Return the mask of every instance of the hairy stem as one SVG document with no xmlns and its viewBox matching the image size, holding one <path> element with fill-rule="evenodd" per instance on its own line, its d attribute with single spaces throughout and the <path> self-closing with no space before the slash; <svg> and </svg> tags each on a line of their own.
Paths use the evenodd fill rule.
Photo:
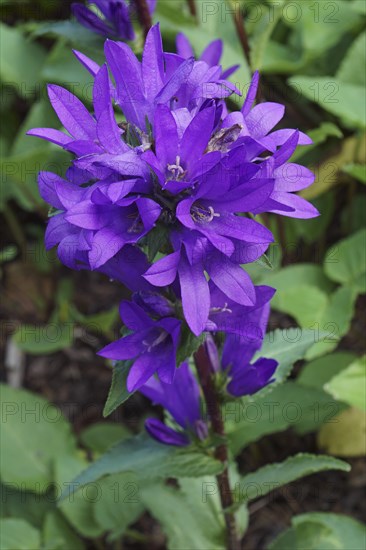
<svg viewBox="0 0 366 550">
<path fill-rule="evenodd" d="M 198 350 L 195 355 L 195 362 L 198 375 L 206 402 L 207 409 L 211 422 L 214 433 L 223 438 L 225 434 L 219 401 L 212 376 L 211 364 L 204 343 Z M 225 468 L 223 472 L 217 476 L 217 481 L 219 489 L 221 503 L 224 513 L 227 530 L 227 545 L 228 550 L 239 550 L 240 544 L 237 535 L 236 523 L 234 514 L 226 510 L 233 505 L 232 492 L 230 486 L 228 470 L 228 451 L 226 443 L 221 443 L 216 450 L 216 458 L 225 464 Z"/>
<path fill-rule="evenodd" d="M 139 21 L 144 31 L 145 39 L 152 25 L 152 20 L 151 16 L 146 0 L 134 0 Z"/>
</svg>

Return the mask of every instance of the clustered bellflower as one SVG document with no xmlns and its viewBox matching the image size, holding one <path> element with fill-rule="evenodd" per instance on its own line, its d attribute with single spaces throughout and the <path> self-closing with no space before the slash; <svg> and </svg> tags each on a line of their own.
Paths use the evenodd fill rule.
<svg viewBox="0 0 366 550">
<path fill-rule="evenodd" d="M 223 43 L 214 40 L 197 61 L 187 39 L 182 34 L 177 37 L 177 53 L 164 53 L 159 26 L 155 25 L 148 33 L 141 61 L 125 43 L 107 40 L 105 44 L 106 63 L 102 67 L 80 52 L 73 53 L 94 78 L 93 109 L 91 113 L 78 98 L 62 87 L 48 86 L 50 101 L 65 130 L 35 128 L 29 134 L 53 142 L 74 155 L 64 178 L 49 172 L 39 173 L 40 194 L 53 207 L 46 233 L 46 248 L 57 246 L 60 260 L 73 269 L 98 270 L 123 283 L 134 292 L 132 300 L 121 304 L 121 317 L 129 333 L 99 352 L 112 360 L 130 360 L 132 365 L 127 381 L 129 391 L 160 383 L 164 395 L 170 384 L 174 385 L 179 372 L 187 373 L 187 368 L 179 366 L 178 351 L 184 346 L 187 330 L 199 337 L 204 333 L 225 332 L 226 338 L 220 366 L 228 375 L 228 392 L 237 395 L 254 393 L 271 381 L 277 363 L 265 358 L 249 363 L 263 340 L 273 288 L 255 286 L 242 265 L 257 260 L 274 240 L 272 233 L 254 217 L 266 212 L 300 218 L 310 218 L 318 215 L 317 209 L 295 193 L 314 183 L 314 176 L 310 170 L 289 160 L 298 146 L 311 143 L 311 139 L 297 130 L 275 128 L 284 116 L 284 106 L 271 102 L 255 104 L 259 75 L 255 73 L 240 110 L 228 113 L 224 99 L 242 94 L 228 79 L 236 67 L 224 71 L 220 64 Z M 188 426 L 181 418 L 176 421 L 184 430 Z M 197 417 L 187 419 L 191 429 Z"/>
<path fill-rule="evenodd" d="M 122 40 L 133 40 L 135 37 L 133 26 L 131 21 L 135 14 L 134 0 L 92 0 L 86 5 L 80 2 L 76 2 L 71 5 L 72 12 L 80 24 L 92 31 L 106 37 L 111 37 Z M 146 0 L 150 14 L 154 12 L 156 5 L 156 0 Z M 90 8 L 94 5 L 99 12 L 99 14 L 94 10 Z"/>
</svg>

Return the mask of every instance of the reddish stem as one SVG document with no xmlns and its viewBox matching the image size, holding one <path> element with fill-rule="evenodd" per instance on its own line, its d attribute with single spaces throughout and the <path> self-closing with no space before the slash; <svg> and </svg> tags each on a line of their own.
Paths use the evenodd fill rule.
<svg viewBox="0 0 366 550">
<path fill-rule="evenodd" d="M 204 343 L 198 350 L 195 355 L 195 362 L 199 379 L 205 399 L 208 413 L 214 433 L 224 439 L 225 435 L 224 424 L 222 418 L 220 404 L 212 376 L 211 364 Z M 228 451 L 226 443 L 222 443 L 216 448 L 215 457 L 225 465 L 224 471 L 216 477 L 219 489 L 221 503 L 224 513 L 227 530 L 227 538 L 228 550 L 240 550 L 240 543 L 237 536 L 236 522 L 234 514 L 226 510 L 233 505 L 233 501 L 232 492 L 230 486 L 228 470 Z"/>
</svg>

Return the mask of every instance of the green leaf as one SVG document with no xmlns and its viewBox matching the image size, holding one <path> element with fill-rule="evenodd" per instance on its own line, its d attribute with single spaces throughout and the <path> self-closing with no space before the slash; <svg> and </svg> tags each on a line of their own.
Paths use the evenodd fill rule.
<svg viewBox="0 0 366 550">
<path fill-rule="evenodd" d="M 59 512 L 53 511 L 46 516 L 42 534 L 43 544 L 45 548 L 55 550 L 64 550 L 65 548 L 69 548 L 73 550 L 83 550 L 85 547 L 83 542 L 73 531 Z"/>
<path fill-rule="evenodd" d="M 120 424 L 108 422 L 99 423 L 93 424 L 82 431 L 80 435 L 80 440 L 83 445 L 92 451 L 98 453 L 104 453 L 113 445 L 122 440 L 122 439 L 131 435 L 129 430 L 124 426 Z"/>
<path fill-rule="evenodd" d="M 144 506 L 141 497 L 141 487 L 137 480 L 135 475 L 126 473 L 109 476 L 98 482 L 99 493 L 101 497 L 96 500 L 94 508 L 94 514 L 97 522 L 106 531 L 110 533 L 108 540 L 114 540 L 120 537 L 132 523 L 136 522 L 139 517 L 144 511 Z"/>
<path fill-rule="evenodd" d="M 260 284 L 265 284 L 276 288 L 278 294 L 292 288 L 296 288 L 305 285 L 315 287 L 328 294 L 334 287 L 325 276 L 321 267 L 315 264 L 307 263 L 299 263 L 297 264 L 282 268 L 278 273 L 266 273 L 262 279 Z"/>
<path fill-rule="evenodd" d="M 357 295 L 356 291 L 352 288 L 344 287 L 340 287 L 330 296 L 328 305 L 318 319 L 314 319 L 313 329 L 317 334 L 317 341 L 308 351 L 305 358 L 309 360 L 329 352 L 336 348 L 341 337 L 349 331 L 354 311 L 354 305 Z"/>
<path fill-rule="evenodd" d="M 360 292 L 366 292 L 365 286 L 366 272 L 366 229 L 362 229 L 356 233 L 332 246 L 327 252 L 324 263 L 324 270 L 329 278 L 339 283 L 353 286 Z"/>
<path fill-rule="evenodd" d="M 103 334 L 112 339 L 113 337 L 112 331 L 114 326 L 119 317 L 118 305 L 116 307 L 91 315 L 84 315 L 79 312 L 75 309 L 73 309 L 73 315 L 76 321 L 81 325 L 85 327 L 88 331 L 93 332 L 99 334 Z"/>
<path fill-rule="evenodd" d="M 51 127 L 60 128 L 60 122 L 49 101 L 45 99 L 43 99 L 34 103 L 27 114 L 18 131 L 10 152 L 11 155 L 21 155 L 30 151 L 40 148 L 42 142 L 37 138 L 25 134 L 29 129 L 37 127 Z"/>
<path fill-rule="evenodd" d="M 240 482 L 240 498 L 245 501 L 249 501 L 265 495 L 285 485 L 303 477 L 309 475 L 322 471 L 331 470 L 339 470 L 349 472 L 351 468 L 347 463 L 330 456 L 300 453 L 295 456 L 291 457 L 280 463 L 270 464 L 244 476 Z"/>
<path fill-rule="evenodd" d="M 261 15 L 259 21 L 257 21 L 254 29 L 254 33 L 251 39 L 251 66 L 253 70 L 261 70 L 263 65 L 263 61 L 266 50 L 268 46 L 268 42 L 277 24 L 281 17 L 283 9 L 283 6 L 275 5 L 273 11 L 268 6 L 262 6 Z"/>
<path fill-rule="evenodd" d="M 274 384 L 283 382 L 289 375 L 296 361 L 303 359 L 307 351 L 314 343 L 314 331 L 307 331 L 295 328 L 292 328 L 284 330 L 278 329 L 266 335 L 262 346 L 253 359 L 261 357 L 267 357 L 275 360 L 279 363 L 274 376 L 275 380 L 273 384 L 268 387 L 268 390 L 272 388 Z"/>
<path fill-rule="evenodd" d="M 362 164 L 356 164 L 350 163 L 342 167 L 342 171 L 345 172 L 350 175 L 354 178 L 362 183 L 366 184 L 366 165 Z"/>
<path fill-rule="evenodd" d="M 334 0 L 330 5 L 319 1 L 312 4 L 311 10 L 308 5 L 299 11 L 299 4 L 292 6 L 292 12 L 285 10 L 284 15 L 287 16 L 286 21 L 288 25 L 293 27 L 296 33 L 300 35 L 303 47 L 309 60 L 314 60 L 321 54 L 326 52 L 339 41 L 344 34 L 359 26 L 362 20 L 359 14 L 350 10 L 348 0 Z"/>
<path fill-rule="evenodd" d="M 365 546 L 366 529 L 365 525 L 348 516 L 339 514 L 320 512 L 310 512 L 292 518 L 292 527 L 284 532 L 274 541 L 268 546 L 269 550 L 360 550 Z"/>
<path fill-rule="evenodd" d="M 176 358 L 176 364 L 179 365 L 193 355 L 198 349 L 205 339 L 205 335 L 203 334 L 197 337 L 193 334 L 185 323 L 184 323 L 181 330 L 180 343 L 177 353 Z"/>
<path fill-rule="evenodd" d="M 219 473 L 223 467 L 222 463 L 208 455 L 193 448 L 177 448 L 161 444 L 142 434 L 142 435 L 125 440 L 115 446 L 93 463 L 74 480 L 74 486 L 70 488 L 71 494 L 77 488 L 81 488 L 85 485 L 93 482 L 107 475 L 119 473 L 134 473 L 141 480 L 151 480 L 168 477 L 197 477 L 205 475 L 211 475 Z M 67 497 L 64 492 L 62 498 Z"/>
<path fill-rule="evenodd" d="M 53 478 L 52 471 L 54 460 L 58 457 L 72 451 L 75 447 L 75 441 L 71 431 L 71 427 L 59 410 L 44 399 L 24 390 L 15 389 L 5 385 L 0 385 L 3 406 L 1 411 L 2 433 L 2 456 L 0 466 L 1 481 L 8 483 L 22 484 L 22 487 L 40 493 L 47 491 Z"/>
<path fill-rule="evenodd" d="M 0 23 L 0 75 L 3 83 L 9 84 L 15 87 L 17 93 L 25 99 L 29 99 L 40 93 L 40 73 L 46 57 L 45 52 L 39 45 L 24 37 L 22 33 L 19 29 Z"/>
<path fill-rule="evenodd" d="M 1 502 L 0 513 L 1 517 L 8 518 L 6 517 L 22 519 L 28 522 L 34 527 L 41 529 L 47 513 L 53 510 L 55 506 L 52 496 L 52 491 L 41 495 L 30 491 L 25 491 L 20 484 L 14 483 L 4 484 L 0 482 L 0 496 Z"/>
<path fill-rule="evenodd" d="M 331 378 L 349 365 L 356 356 L 349 352 L 336 352 L 316 359 L 306 364 L 302 369 L 296 380 L 302 385 L 317 388 L 322 388 L 326 382 L 328 382 Z"/>
<path fill-rule="evenodd" d="M 158 225 L 151 230 L 146 237 L 146 242 L 148 261 L 153 262 L 156 256 L 163 246 L 167 244 L 168 238 L 168 232 L 166 226 Z"/>
<path fill-rule="evenodd" d="M 313 388 L 306 387 L 291 381 L 287 381 L 283 384 L 277 386 L 270 392 L 259 393 L 255 396 L 247 397 L 224 404 L 223 415 L 230 448 L 235 455 L 244 447 L 266 435 L 283 431 L 290 427 L 296 428 L 301 425 L 302 432 L 315 430 L 324 422 L 331 422 L 335 415 L 342 410 L 342 404 L 335 402 L 326 392 Z"/>
<path fill-rule="evenodd" d="M 322 426 L 318 434 L 318 444 L 319 448 L 323 449 L 330 454 L 347 457 L 356 456 L 364 456 L 366 447 L 366 417 L 365 412 L 357 408 L 348 408 L 335 417 L 332 422 L 326 423 Z"/>
<path fill-rule="evenodd" d="M 366 87 L 366 72 L 358 69 L 366 66 L 366 32 L 363 32 L 353 42 L 347 53 L 343 59 L 336 76 L 341 82 L 347 82 Z"/>
<path fill-rule="evenodd" d="M 325 385 L 324 389 L 330 393 L 335 399 L 343 401 L 362 410 L 366 410 L 366 354 L 352 363 L 348 367 L 335 376 Z"/>
<path fill-rule="evenodd" d="M 342 81 L 332 76 L 297 76 L 289 79 L 289 84 L 295 88 L 299 94 L 301 94 L 308 99 L 319 104 L 322 108 L 340 118 L 344 124 L 352 128 L 357 128 L 364 129 L 366 125 L 366 91 L 364 87 L 360 85 Z"/>
<path fill-rule="evenodd" d="M 112 374 L 112 380 L 106 403 L 105 404 L 103 412 L 103 416 L 106 417 L 110 415 L 114 410 L 128 399 L 133 393 L 128 392 L 127 387 L 127 377 L 132 364 L 132 361 L 119 361 L 114 364 Z"/>
<path fill-rule="evenodd" d="M 142 488 L 142 498 L 150 513 L 162 526 L 163 530 L 167 536 L 169 549 L 193 548 L 199 550 L 222 550 L 226 549 L 225 538 L 225 527 L 223 516 L 220 512 L 220 504 L 218 498 L 218 488 L 215 478 L 204 478 L 196 479 L 179 479 L 180 489 L 161 484 L 156 484 Z"/>
<path fill-rule="evenodd" d="M 37 355 L 47 355 L 54 352 L 65 349 L 70 348 L 74 339 L 74 324 L 69 322 L 59 324 L 50 322 L 48 325 L 21 325 L 16 331 L 13 336 L 14 342 L 19 349 L 26 353 Z"/>
<path fill-rule="evenodd" d="M 321 319 L 323 314 L 327 307 L 329 302 L 328 296 L 316 286 L 304 285 L 300 285 L 281 291 L 278 290 L 272 302 L 272 307 L 282 312 L 292 316 L 296 320 L 300 326 L 310 329 L 317 322 Z"/>
<path fill-rule="evenodd" d="M 84 487 L 83 490 L 74 494 L 70 491 L 69 496 L 59 504 L 59 508 L 68 521 L 80 535 L 90 538 L 96 538 L 102 535 L 104 531 L 103 527 L 97 522 L 94 514 L 95 504 L 101 497 L 99 484 L 92 484 L 94 485 Z M 73 479 L 87 467 L 88 463 L 82 455 L 69 455 L 57 458 L 55 466 L 55 478 L 59 488 L 58 497 L 61 490 L 67 490 L 70 486 L 75 490 L 73 483 Z"/>
<path fill-rule="evenodd" d="M 62 42 L 57 42 L 48 55 L 48 56 L 42 72 L 42 77 L 45 82 L 52 82 L 68 88 L 74 94 L 80 98 L 85 103 L 91 103 L 92 97 L 92 93 L 93 78 L 90 74 L 80 63 L 73 54 L 69 46 Z M 83 53 L 91 58 L 96 62 L 102 65 L 105 60 L 103 54 L 103 50 L 90 50 L 83 48 Z"/>
<path fill-rule="evenodd" d="M 8 518 L 0 520 L 0 544 L 1 550 L 40 550 L 41 541 L 40 532 L 25 521 L 21 519 Z"/>
<path fill-rule="evenodd" d="M 43 37 L 62 38 L 67 40 L 75 45 L 82 45 L 83 47 L 87 46 L 91 48 L 95 47 L 95 48 L 100 50 L 103 46 L 103 38 L 98 36 L 97 34 L 84 27 L 76 21 L 65 20 L 67 21 L 59 21 L 42 23 L 38 25 L 32 34 L 35 37 Z"/>
</svg>

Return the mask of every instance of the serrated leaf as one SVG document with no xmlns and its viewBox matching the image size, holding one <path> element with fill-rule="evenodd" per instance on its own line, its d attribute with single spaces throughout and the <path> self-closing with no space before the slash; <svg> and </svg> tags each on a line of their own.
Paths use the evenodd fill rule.
<svg viewBox="0 0 366 550">
<path fill-rule="evenodd" d="M 350 471 L 350 466 L 345 462 L 330 456 L 300 453 L 295 456 L 291 457 L 280 463 L 270 464 L 244 476 L 240 482 L 240 498 L 244 501 L 249 501 L 265 495 L 284 485 L 285 485 L 305 476 L 321 471 L 332 470 Z"/>
<path fill-rule="evenodd" d="M 110 415 L 114 410 L 128 399 L 133 393 L 128 392 L 126 383 L 129 371 L 133 362 L 129 361 L 121 361 L 116 363 L 113 367 L 111 387 L 110 388 L 103 412 L 103 416 L 106 417 Z"/>
<path fill-rule="evenodd" d="M 74 483 L 70 490 L 72 492 L 107 475 L 128 472 L 136 474 L 139 480 L 151 480 L 169 477 L 199 477 L 205 475 L 215 475 L 223 470 L 223 464 L 210 456 L 191 447 L 187 448 L 179 448 L 161 444 L 142 434 L 139 436 L 122 441 L 93 463 L 83 472 L 75 478 Z M 63 494 L 61 498 L 65 498 L 69 493 Z"/>
<path fill-rule="evenodd" d="M 284 330 L 278 329 L 266 335 L 262 347 L 254 358 L 263 357 L 274 359 L 279 363 L 274 376 L 275 379 L 274 384 L 282 382 L 288 377 L 296 361 L 303 359 L 307 351 L 314 343 L 315 336 L 314 331 L 308 330 L 303 330 L 294 328 Z"/>
</svg>

